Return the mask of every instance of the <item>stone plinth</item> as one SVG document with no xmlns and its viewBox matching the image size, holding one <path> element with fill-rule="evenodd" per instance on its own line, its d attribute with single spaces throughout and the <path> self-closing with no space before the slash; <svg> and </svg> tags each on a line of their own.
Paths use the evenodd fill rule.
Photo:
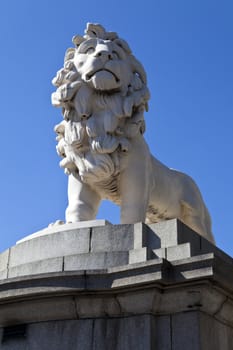
<svg viewBox="0 0 233 350">
<path fill-rule="evenodd" d="M 141 223 L 131 225 L 112 225 L 104 221 L 81 224 L 69 224 L 47 229 L 26 238 L 0 255 L 0 349 L 25 350 L 77 350 L 109 349 L 168 350 L 232 350 L 233 338 L 233 262 L 231 258 L 176 219 L 148 226 Z"/>
</svg>

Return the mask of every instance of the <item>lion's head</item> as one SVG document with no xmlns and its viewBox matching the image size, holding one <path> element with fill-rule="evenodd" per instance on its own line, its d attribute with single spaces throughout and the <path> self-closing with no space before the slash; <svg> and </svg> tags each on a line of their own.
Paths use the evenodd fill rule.
<svg viewBox="0 0 233 350">
<path fill-rule="evenodd" d="M 75 81 L 85 83 L 95 90 L 110 93 L 121 92 L 125 95 L 139 90 L 146 85 L 146 74 L 143 67 L 140 63 L 133 55 L 128 45 L 124 40 L 119 38 L 116 33 L 110 32 L 106 32 L 104 28 L 98 24 L 87 24 L 87 28 L 84 36 L 77 35 L 73 37 L 73 42 L 76 48 L 69 48 L 66 53 L 65 57 L 64 68 L 58 71 L 57 75 L 53 80 L 53 84 L 58 87 L 63 86 L 63 96 L 60 96 L 60 105 L 64 104 L 65 100 L 71 99 L 71 90 L 76 91 L 77 85 L 67 86 L 70 91 L 64 97 L 64 86 Z M 53 104 L 58 105 L 59 96 L 54 93 L 52 100 Z M 148 92 L 144 100 L 149 100 Z"/>
<path fill-rule="evenodd" d="M 131 86 L 135 84 L 133 80 L 137 79 L 142 81 L 140 83 L 145 82 L 145 74 L 142 68 L 136 60 L 132 56 L 128 47 L 122 40 L 118 39 L 112 40 L 108 40 L 100 38 L 89 38 L 81 43 L 75 52 L 73 61 L 75 66 L 83 81 L 91 85 L 94 89 L 102 91 L 126 91 Z"/>
<path fill-rule="evenodd" d="M 86 158 L 89 151 L 90 161 L 93 166 L 91 171 L 89 164 L 87 172 L 99 172 L 96 170 L 103 166 L 101 160 L 106 164 L 106 159 L 117 158 L 111 154 L 122 150 L 127 151 L 131 138 L 144 131 L 144 118 L 143 113 L 147 106 L 147 102 L 149 98 L 149 92 L 147 87 L 146 74 L 141 64 L 133 55 L 127 43 L 115 33 L 106 31 L 100 24 L 88 24 L 84 36 L 77 35 L 73 38 L 74 48 L 69 48 L 66 53 L 63 68 L 59 70 L 52 83 L 58 88 L 52 95 L 52 105 L 62 108 L 63 115 L 65 120 L 55 130 L 58 134 L 58 153 L 65 158 L 62 162 L 62 166 L 67 167 L 75 163 L 80 173 L 80 167 L 85 169 L 84 151 Z"/>
</svg>

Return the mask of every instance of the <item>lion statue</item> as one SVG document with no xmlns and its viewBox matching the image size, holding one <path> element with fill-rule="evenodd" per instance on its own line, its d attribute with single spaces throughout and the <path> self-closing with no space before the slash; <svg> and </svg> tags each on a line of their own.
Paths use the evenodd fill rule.
<svg viewBox="0 0 233 350">
<path fill-rule="evenodd" d="M 142 65 L 133 55 L 127 43 L 114 32 L 107 32 L 100 24 L 87 24 L 84 36 L 78 36 L 73 37 L 74 48 L 69 48 L 65 54 L 64 67 L 60 69 L 52 82 L 58 88 L 52 95 L 52 105 L 62 108 L 63 121 L 54 128 L 57 135 L 57 152 L 62 158 L 60 164 L 68 175 L 68 206 L 66 212 L 66 222 L 76 222 L 95 219 L 101 199 L 108 199 L 121 206 L 121 224 L 140 222 L 153 223 L 174 218 L 178 218 L 194 230 L 212 242 L 215 242 L 211 230 L 211 220 L 199 190 L 193 180 L 188 176 L 180 172 L 168 168 L 151 155 L 143 135 L 145 130 L 144 111 L 148 109 L 148 101 L 150 96 L 147 84 L 146 74 Z"/>
</svg>

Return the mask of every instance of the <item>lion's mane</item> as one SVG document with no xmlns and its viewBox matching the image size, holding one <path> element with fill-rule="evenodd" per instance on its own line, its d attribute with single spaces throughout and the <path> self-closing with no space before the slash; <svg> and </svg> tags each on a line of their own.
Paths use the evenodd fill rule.
<svg viewBox="0 0 233 350">
<path fill-rule="evenodd" d="M 127 43 L 118 37 L 116 33 L 106 31 L 101 25 L 93 24 L 88 24 L 84 36 L 77 36 L 73 37 L 74 48 L 69 48 L 65 55 L 63 68 L 58 71 L 52 82 L 58 88 L 52 95 L 52 105 L 62 108 L 63 121 L 55 127 L 58 142 L 57 149 L 58 154 L 63 158 L 60 164 L 68 174 L 72 173 L 86 183 L 93 183 L 103 181 L 119 173 L 119 152 L 128 152 L 130 148 L 130 140 L 145 131 L 144 110 L 148 109 L 147 102 L 149 98 L 145 71 L 140 63 L 133 55 Z M 110 56 L 110 46 L 111 48 L 111 61 L 107 62 L 112 71 L 104 69 L 92 72 L 94 78 L 90 79 L 83 66 L 88 65 L 89 53 L 95 49 L 89 44 L 94 40 L 96 47 L 102 45 Z M 121 64 L 130 73 L 127 78 L 120 70 Z M 94 66 L 99 59 L 97 54 L 91 60 Z M 80 64 L 80 57 L 84 60 Z"/>
</svg>

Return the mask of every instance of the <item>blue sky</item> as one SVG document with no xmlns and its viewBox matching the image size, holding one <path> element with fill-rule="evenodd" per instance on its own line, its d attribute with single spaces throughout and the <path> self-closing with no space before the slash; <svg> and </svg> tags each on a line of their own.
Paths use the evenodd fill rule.
<svg viewBox="0 0 233 350">
<path fill-rule="evenodd" d="M 67 179 L 58 165 L 59 159 L 55 150 L 55 135 L 52 127 L 61 120 L 60 110 L 51 107 L 50 96 L 53 89 L 51 80 L 58 69 L 62 67 L 65 50 L 72 45 L 71 39 L 74 34 L 83 34 L 87 22 L 101 23 L 108 30 L 116 31 L 123 38 L 128 41 L 135 55 L 143 64 L 147 72 L 151 94 L 150 109 L 146 115 L 147 131 L 145 136 L 153 154 L 170 167 L 186 172 L 194 178 L 201 190 L 212 217 L 213 229 L 218 246 L 233 256 L 233 231 L 232 226 L 233 194 L 233 67 L 233 20 L 233 0 L 170 0 L 118 1 L 42 0 L 38 1 L 24 0 L 4 0 L 0 5 L 1 80 L 0 87 L 1 109 L 1 138 L 0 207 L 1 229 L 0 251 L 15 244 L 17 240 L 47 226 L 51 222 L 64 218 L 66 203 L 66 185 Z M 108 203 L 103 203 L 97 218 L 104 218 L 114 223 L 119 223 L 119 209 Z"/>
</svg>

